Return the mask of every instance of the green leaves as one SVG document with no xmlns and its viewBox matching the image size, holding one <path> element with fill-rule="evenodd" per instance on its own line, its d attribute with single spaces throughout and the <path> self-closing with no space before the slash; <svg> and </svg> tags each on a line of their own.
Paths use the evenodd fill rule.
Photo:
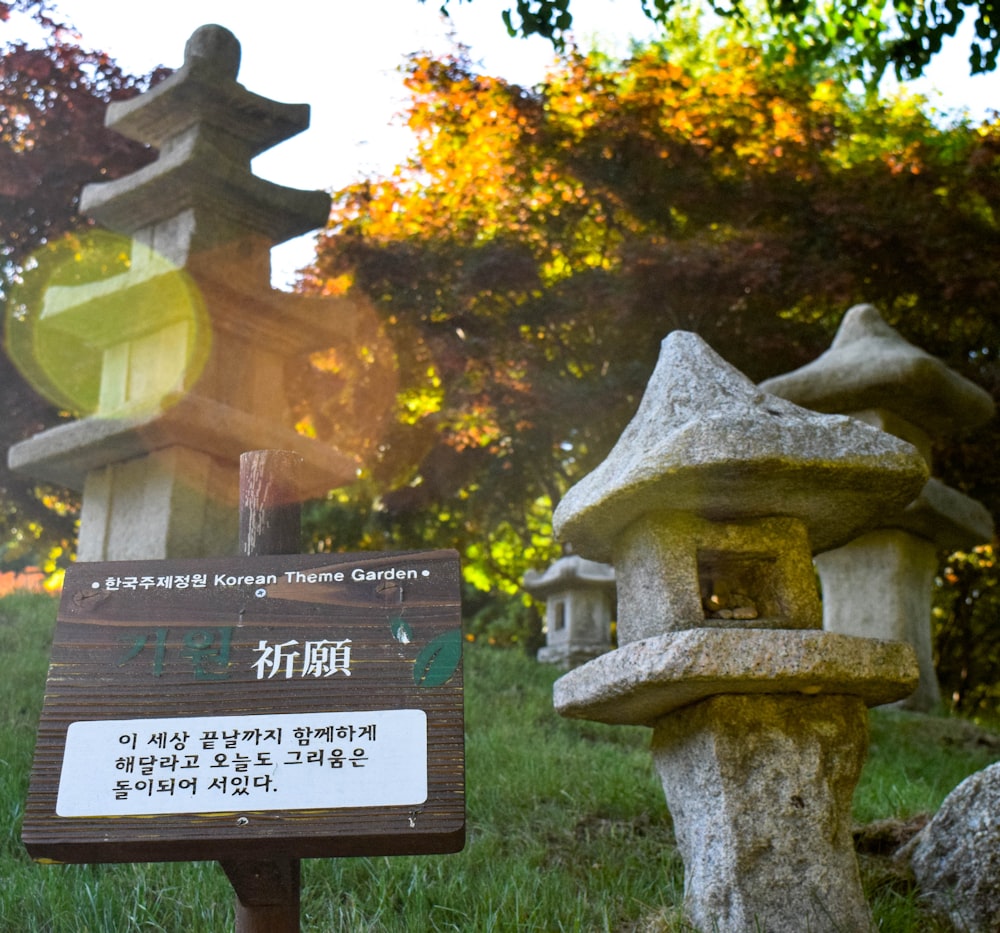
<svg viewBox="0 0 1000 933">
<path fill-rule="evenodd" d="M 970 40 L 969 63 L 971 74 L 995 71 L 1000 53 L 1000 8 L 996 0 L 852 0 L 828 3 L 820 0 L 763 0 L 759 3 L 745 3 L 740 0 L 702 0 L 691 5 L 677 0 L 632 0 L 639 3 L 644 14 L 676 38 L 680 9 L 706 9 L 742 24 L 757 36 L 769 58 L 779 62 L 792 44 L 799 62 L 810 67 L 841 63 L 850 78 L 861 78 L 874 89 L 889 66 L 903 79 L 919 77 L 941 48 L 944 37 L 953 36 L 967 13 L 975 16 L 975 36 Z M 501 17 L 510 37 L 539 35 L 550 40 L 555 48 L 562 51 L 573 20 L 570 0 L 517 0 L 516 8 L 503 10 Z M 444 0 L 442 11 L 446 13 L 449 0 Z"/>
<path fill-rule="evenodd" d="M 429 642 L 418 655 L 414 663 L 414 681 L 417 686 L 428 688 L 440 686 L 447 682 L 454 674 L 460 664 L 462 656 L 462 634 L 460 629 L 454 629 L 440 634 Z"/>
<path fill-rule="evenodd" d="M 507 28 L 508 34 L 512 36 L 527 36 L 537 34 L 549 39 L 557 49 L 562 49 L 564 45 L 563 34 L 572 26 L 572 16 L 569 10 L 570 0 L 517 0 L 516 10 L 520 23 L 514 24 L 510 9 L 503 11 L 502 18 Z"/>
</svg>

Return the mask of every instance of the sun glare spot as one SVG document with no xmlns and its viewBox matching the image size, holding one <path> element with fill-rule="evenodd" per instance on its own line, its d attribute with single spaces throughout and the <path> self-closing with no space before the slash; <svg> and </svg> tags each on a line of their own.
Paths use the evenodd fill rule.
<svg viewBox="0 0 1000 933">
<path fill-rule="evenodd" d="M 125 237 L 99 230 L 70 234 L 43 246 L 24 267 L 24 272 L 7 305 L 5 352 L 32 387 L 54 404 L 78 416 L 133 417 L 153 413 L 180 399 L 199 377 L 208 357 L 211 329 L 200 291 L 191 277 L 152 250 Z"/>
</svg>

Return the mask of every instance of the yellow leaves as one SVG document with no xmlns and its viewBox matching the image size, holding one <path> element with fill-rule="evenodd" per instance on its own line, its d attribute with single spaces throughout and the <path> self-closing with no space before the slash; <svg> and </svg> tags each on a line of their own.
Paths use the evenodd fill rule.
<svg viewBox="0 0 1000 933">
<path fill-rule="evenodd" d="M 46 509 L 62 517 L 74 514 L 78 512 L 79 506 L 77 502 L 71 500 L 67 500 L 63 494 L 49 490 L 42 492 L 38 497 Z M 43 530 L 38 526 L 39 534 Z"/>
<path fill-rule="evenodd" d="M 435 367 L 431 364 L 426 371 L 427 383 L 411 387 L 400 392 L 397 398 L 398 412 L 398 418 L 400 422 L 409 425 L 413 425 L 425 418 L 441 411 L 444 402 L 445 396 L 441 380 L 438 375 Z"/>
<path fill-rule="evenodd" d="M 463 556 L 463 576 L 467 583 L 483 591 L 500 590 L 513 596 L 520 591 L 520 581 L 525 568 L 545 566 L 552 563 L 560 554 L 560 546 L 555 542 L 551 527 L 552 499 L 544 494 L 525 504 L 524 527 L 519 529 L 509 522 L 502 522 L 484 531 L 480 539 L 466 546 Z"/>
<path fill-rule="evenodd" d="M 765 62 L 760 53 L 723 31 L 709 38 L 692 22 L 690 42 L 645 46 L 621 64 L 596 55 L 569 54 L 543 87 L 528 93 L 499 79 L 477 74 L 462 51 L 440 61 L 424 54 L 412 57 L 405 79 L 412 96 L 407 115 L 419 138 L 412 161 L 396 169 L 391 177 L 351 188 L 335 207 L 330 229 L 349 231 L 367 243 L 444 242 L 474 247 L 508 235 L 529 246 L 540 271 L 542 285 L 550 285 L 587 269 L 616 269 L 620 244 L 635 234 L 654 235 L 660 228 L 646 219 L 654 212 L 640 209 L 635 194 L 650 178 L 669 191 L 656 160 L 678 167 L 678 178 L 699 175 L 725 185 L 765 173 L 785 172 L 794 178 L 818 177 L 825 167 L 844 168 L 876 159 L 895 173 L 921 172 L 926 122 L 911 99 L 896 103 L 887 130 L 883 108 L 863 108 L 837 80 L 804 81 Z M 327 294 L 344 294 L 354 286 L 353 275 L 339 268 L 322 285 Z M 687 226 L 676 205 L 667 202 L 658 211 L 672 218 L 674 234 Z M 689 214 L 687 197 L 675 198 Z M 863 114 L 878 112 L 867 126 Z M 618 195 L 631 190 L 633 200 Z"/>
<path fill-rule="evenodd" d="M 827 79 L 817 82 L 814 86 L 812 96 L 810 102 L 810 109 L 814 111 L 818 111 L 839 101 L 842 96 L 840 85 L 832 79 Z"/>
<path fill-rule="evenodd" d="M 311 414 L 307 414 L 302 418 L 297 421 L 294 425 L 294 429 L 297 434 L 306 437 L 316 439 L 318 435 Z"/>
<path fill-rule="evenodd" d="M 331 347 L 313 353 L 308 356 L 308 363 L 314 369 L 322 373 L 337 374 L 341 372 L 344 365 L 336 348 Z"/>
<path fill-rule="evenodd" d="M 505 443 L 505 434 L 498 421 L 495 410 L 487 402 L 472 402 L 464 411 L 454 413 L 445 422 L 453 446 L 459 449 L 471 449 L 494 448 L 497 452 Z"/>
<path fill-rule="evenodd" d="M 347 294 L 354 283 L 355 279 L 353 272 L 346 272 L 339 275 L 324 279 L 320 294 L 326 297 L 341 297 Z"/>
</svg>

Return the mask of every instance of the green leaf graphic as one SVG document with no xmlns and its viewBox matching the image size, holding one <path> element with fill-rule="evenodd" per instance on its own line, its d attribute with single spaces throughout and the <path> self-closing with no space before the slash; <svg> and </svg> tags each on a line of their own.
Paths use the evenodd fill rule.
<svg viewBox="0 0 1000 933">
<path fill-rule="evenodd" d="M 390 628 L 393 638 L 402 644 L 410 644 L 413 640 L 413 634 L 411 628 L 402 617 L 395 617 L 389 621 Z"/>
<path fill-rule="evenodd" d="M 414 663 L 414 683 L 420 687 L 434 687 L 442 685 L 452 677 L 461 661 L 462 653 L 462 638 L 460 629 L 454 629 L 443 633 L 434 638 L 421 650 Z"/>
</svg>

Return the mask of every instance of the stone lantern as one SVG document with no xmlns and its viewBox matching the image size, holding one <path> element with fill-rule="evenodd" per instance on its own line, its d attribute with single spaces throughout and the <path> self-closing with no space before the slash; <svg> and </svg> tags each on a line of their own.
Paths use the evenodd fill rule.
<svg viewBox="0 0 1000 933">
<path fill-rule="evenodd" d="M 917 652 L 921 675 L 918 689 L 900 705 L 929 712 L 940 704 L 940 693 L 933 661 L 931 634 L 932 589 L 940 550 L 954 551 L 993 540 L 993 519 L 983 505 L 931 477 L 915 499 L 903 509 L 884 508 L 877 526 L 843 547 L 816 556 L 816 564 L 822 583 L 824 626 L 829 631 L 908 641 Z M 922 350 L 908 343 L 869 305 L 857 305 L 848 311 L 830 348 L 809 365 L 761 383 L 761 389 L 817 411 L 848 414 L 914 444 L 931 466 L 931 443 L 982 423 L 992 416 L 995 404 L 989 394 Z"/>
<path fill-rule="evenodd" d="M 635 416 L 606 460 L 566 494 L 553 516 L 556 534 L 588 559 L 613 562 L 618 580 L 618 648 L 560 677 L 554 688 L 554 705 L 563 716 L 652 726 L 653 750 L 685 867 L 685 906 L 693 925 L 704 931 L 789 933 L 867 930 L 872 920 L 863 896 L 851 833 L 851 800 L 867 748 L 867 706 L 902 698 L 917 685 L 914 651 L 906 644 L 824 632 L 811 556 L 850 540 L 879 517 L 888 504 L 902 509 L 928 478 L 925 463 L 913 446 L 847 417 L 819 415 L 762 392 L 691 333 L 675 332 L 663 341 L 660 359 Z"/>
<path fill-rule="evenodd" d="M 222 26 L 204 26 L 189 38 L 182 68 L 145 94 L 108 106 L 107 126 L 158 149 L 158 158 L 134 174 L 84 188 L 80 210 L 120 237 L 126 270 L 97 281 L 48 288 L 37 330 L 65 343 L 101 373 L 96 410 L 88 416 L 41 433 L 10 448 L 11 470 L 83 492 L 78 558 L 86 561 L 235 554 L 237 539 L 238 464 L 241 452 L 257 449 L 294 449 L 304 460 L 307 491 L 316 494 L 354 479 L 355 462 L 334 449 L 292 431 L 282 388 L 289 358 L 337 345 L 347 347 L 357 334 L 361 308 L 344 300 L 303 298 L 270 288 L 270 247 L 326 223 L 330 199 L 324 192 L 289 189 L 253 176 L 251 158 L 308 127 L 309 106 L 278 103 L 250 92 L 236 81 L 240 59 L 240 43 Z"/>
<path fill-rule="evenodd" d="M 585 559 L 576 554 L 566 553 L 543 572 L 529 570 L 524 576 L 523 587 L 538 598 L 545 599 L 546 645 L 538 651 L 539 662 L 553 664 L 565 669 L 573 668 L 611 649 L 611 628 L 614 614 L 615 584 L 614 569 L 609 565 Z"/>
</svg>

